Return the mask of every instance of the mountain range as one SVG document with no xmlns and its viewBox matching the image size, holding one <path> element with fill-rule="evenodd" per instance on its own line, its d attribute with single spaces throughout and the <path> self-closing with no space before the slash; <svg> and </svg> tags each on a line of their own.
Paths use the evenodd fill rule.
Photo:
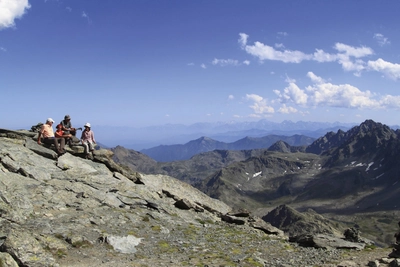
<svg viewBox="0 0 400 267">
<path fill-rule="evenodd" d="M 223 201 L 232 207 L 249 209 L 260 217 L 264 216 L 275 207 L 284 204 L 289 204 L 298 210 L 312 209 L 331 218 L 339 219 L 350 225 L 362 225 L 366 232 L 379 230 L 382 234 L 378 242 L 385 243 L 393 237 L 385 235 L 387 226 L 393 226 L 400 216 L 398 205 L 400 201 L 399 169 L 400 151 L 400 132 L 378 122 L 368 120 L 345 131 L 340 129 L 335 132 L 331 131 L 320 137 L 307 146 L 293 146 L 281 140 L 265 149 L 238 150 L 234 151 L 220 149 L 198 154 L 187 160 L 171 162 L 158 162 L 142 153 L 119 147 L 113 149 L 115 161 L 145 173 L 158 173 L 167 174 L 193 185 L 210 196 Z"/>
<path fill-rule="evenodd" d="M 139 151 L 162 145 L 168 145 L 183 144 L 199 138 L 203 136 L 222 142 L 233 142 L 246 137 L 261 137 L 269 135 L 283 135 L 287 136 L 298 135 L 303 135 L 315 138 L 319 137 L 330 131 L 337 131 L 338 129 L 347 130 L 358 124 L 355 123 L 342 123 L 336 122 L 332 123 L 324 122 L 312 122 L 302 121 L 294 122 L 287 120 L 280 123 L 270 121 L 264 119 L 251 122 L 226 122 L 204 123 L 195 123 L 190 125 L 176 124 L 171 124 L 143 127 L 136 127 L 126 126 L 114 127 L 97 125 L 93 128 L 96 129 L 96 139 L 100 140 L 108 147 L 122 146 L 129 149 L 134 149 Z"/>
<path fill-rule="evenodd" d="M 314 138 L 302 135 L 285 136 L 281 135 L 270 135 L 262 137 L 246 137 L 231 143 L 220 142 L 207 137 L 202 137 L 182 145 L 162 145 L 148 149 L 144 149 L 139 151 L 159 162 L 168 162 L 173 161 L 186 160 L 199 153 L 211 151 L 216 149 L 221 150 L 246 150 L 267 148 L 278 141 L 283 141 L 292 146 L 299 146 L 312 144 L 311 143 L 316 139 Z"/>
</svg>

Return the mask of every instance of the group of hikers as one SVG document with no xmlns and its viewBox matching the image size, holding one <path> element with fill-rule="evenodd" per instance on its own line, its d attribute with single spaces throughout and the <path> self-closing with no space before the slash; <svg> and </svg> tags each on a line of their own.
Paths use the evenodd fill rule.
<svg viewBox="0 0 400 267">
<path fill-rule="evenodd" d="M 64 119 L 56 127 L 56 132 L 53 131 L 52 125 L 54 124 L 54 120 L 52 118 L 48 118 L 45 124 L 42 125 L 38 135 L 37 143 L 40 144 L 54 145 L 56 153 L 59 155 L 66 153 L 65 148 L 66 143 L 70 146 L 78 145 L 82 144 L 84 146 L 84 150 L 85 158 L 89 158 L 89 153 L 93 153 L 96 142 L 94 136 L 90 123 L 86 123 L 82 132 L 80 140 L 76 136 L 77 130 L 82 130 L 82 128 L 76 128 L 72 127 L 71 121 L 71 117 L 69 115 L 65 115 Z"/>
</svg>

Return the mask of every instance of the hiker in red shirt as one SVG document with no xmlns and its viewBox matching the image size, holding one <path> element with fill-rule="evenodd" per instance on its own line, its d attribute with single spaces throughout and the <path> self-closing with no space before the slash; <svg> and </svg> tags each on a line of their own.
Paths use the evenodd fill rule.
<svg viewBox="0 0 400 267">
<path fill-rule="evenodd" d="M 51 117 L 46 120 L 46 123 L 42 125 L 41 130 L 39 131 L 37 143 L 40 145 L 42 144 L 42 137 L 43 139 L 43 143 L 49 145 L 54 144 L 55 150 L 58 154 L 59 155 L 64 154 L 65 152 L 64 148 L 65 144 L 65 139 L 63 138 L 56 138 L 52 127 L 54 121 Z"/>
</svg>

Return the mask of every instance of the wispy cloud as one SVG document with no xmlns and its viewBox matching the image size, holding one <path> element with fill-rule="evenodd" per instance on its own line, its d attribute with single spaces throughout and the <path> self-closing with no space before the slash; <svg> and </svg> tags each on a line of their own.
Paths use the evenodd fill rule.
<svg viewBox="0 0 400 267">
<path fill-rule="evenodd" d="M 245 60 L 242 62 L 237 61 L 239 60 L 227 59 L 220 59 L 214 58 L 214 59 L 211 63 L 213 64 L 211 65 L 216 65 L 224 67 L 227 66 L 235 66 L 246 65 L 250 65 L 250 61 L 249 60 Z"/>
<path fill-rule="evenodd" d="M 0 1 L 0 30 L 6 28 L 15 27 L 15 19 L 20 19 L 25 14 L 27 10 L 31 7 L 28 1 L 29 0 L 22 0 L 6 1 L 2 0 L 4 1 Z"/>
<path fill-rule="evenodd" d="M 205 64 L 203 64 L 205 63 L 201 64 L 201 68 L 206 69 L 207 68 Z"/>
<path fill-rule="evenodd" d="M 89 25 L 90 23 L 91 25 L 92 21 L 89 16 L 85 11 L 82 11 L 81 17 L 85 18 L 87 21 Z"/>
<path fill-rule="evenodd" d="M 5 52 L 7 51 L 7 49 L 3 47 L 0 47 L 0 51 Z"/>
<path fill-rule="evenodd" d="M 383 35 L 384 34 L 379 33 L 375 33 L 373 37 L 378 43 L 380 46 L 389 45 L 391 43 L 388 38 Z"/>
<path fill-rule="evenodd" d="M 219 59 L 215 58 L 212 62 L 213 65 L 226 66 L 238 66 L 239 64 L 238 60 L 228 59 Z"/>
<path fill-rule="evenodd" d="M 233 95 L 229 95 L 228 98 L 228 100 L 233 100 L 234 98 L 234 96 Z"/>
</svg>

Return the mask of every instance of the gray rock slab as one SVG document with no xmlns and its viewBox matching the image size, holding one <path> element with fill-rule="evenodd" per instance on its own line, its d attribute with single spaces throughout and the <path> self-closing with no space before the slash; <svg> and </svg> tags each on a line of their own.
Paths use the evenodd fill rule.
<svg viewBox="0 0 400 267">
<path fill-rule="evenodd" d="M 106 242 L 112 246 L 116 251 L 123 253 L 133 253 L 137 252 L 135 247 L 141 243 L 142 238 L 138 238 L 132 235 L 127 235 L 129 236 L 109 236 L 106 238 Z"/>
</svg>

